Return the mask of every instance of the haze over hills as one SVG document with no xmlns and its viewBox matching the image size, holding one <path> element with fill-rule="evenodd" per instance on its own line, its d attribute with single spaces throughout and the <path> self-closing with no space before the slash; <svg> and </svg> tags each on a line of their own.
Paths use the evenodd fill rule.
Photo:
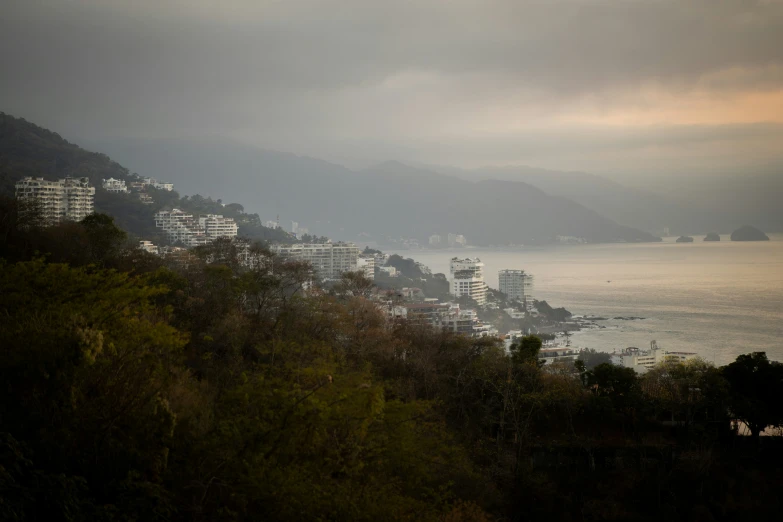
<svg viewBox="0 0 783 522">
<path fill-rule="evenodd" d="M 621 225 L 575 202 L 548 194 L 526 183 L 494 180 L 474 182 L 396 162 L 388 162 L 359 171 L 315 159 L 223 142 L 172 140 L 122 140 L 90 143 L 92 147 L 104 151 L 133 170 L 163 177 L 188 191 L 203 193 L 219 193 L 270 219 L 280 214 L 282 223 L 295 219 L 316 234 L 351 240 L 365 232 L 377 240 L 386 236 L 424 239 L 434 233 L 463 233 L 472 244 L 544 243 L 552 241 L 557 235 L 582 237 L 593 242 L 626 241 L 656 241 L 655 235 Z"/>
<path fill-rule="evenodd" d="M 485 167 L 474 169 L 462 169 L 446 166 L 431 166 L 435 170 L 473 181 L 492 179 L 525 182 L 540 188 L 549 194 L 569 198 L 614 220 L 630 226 L 658 233 L 666 227 L 670 228 L 672 234 L 700 234 L 715 230 L 727 233 L 745 223 L 752 223 L 769 231 L 783 231 L 783 212 L 779 212 L 779 194 L 783 194 L 783 170 L 772 169 L 762 174 L 685 175 L 667 178 L 667 182 L 642 186 L 628 186 L 607 178 L 586 172 L 553 170 L 522 166 Z"/>
</svg>

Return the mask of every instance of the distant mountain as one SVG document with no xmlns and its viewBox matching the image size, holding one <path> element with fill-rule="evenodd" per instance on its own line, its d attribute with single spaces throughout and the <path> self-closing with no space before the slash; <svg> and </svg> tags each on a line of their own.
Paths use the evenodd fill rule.
<svg viewBox="0 0 783 522">
<path fill-rule="evenodd" d="M 747 223 L 752 223 L 763 230 L 770 232 L 783 232 L 783 213 L 781 209 L 783 193 L 783 164 L 777 167 L 771 166 L 764 173 L 744 173 L 715 175 L 711 177 L 701 176 L 671 181 L 663 195 L 668 199 L 691 209 L 714 225 L 710 229 L 727 233 Z"/>
<path fill-rule="evenodd" d="M 672 233 L 692 232 L 710 228 L 708 215 L 693 211 L 690 207 L 675 203 L 672 199 L 648 190 L 627 187 L 615 181 L 589 173 L 573 171 L 561 171 L 521 166 L 485 167 L 474 169 L 463 169 L 439 166 L 430 168 L 442 173 L 456 176 L 470 181 L 491 180 L 518 181 L 532 185 L 552 195 L 570 199 L 611 219 L 624 224 L 652 232 L 662 231 L 666 227 L 672 228 Z"/>
<path fill-rule="evenodd" d="M 315 234 L 351 240 L 364 233 L 375 238 L 404 236 L 424 239 L 434 233 L 463 233 L 472 244 L 540 243 L 553 241 L 556 235 L 583 237 L 594 242 L 658 240 L 654 235 L 621 225 L 575 202 L 552 196 L 526 183 L 503 181 L 474 182 L 396 162 L 389 162 L 361 171 L 353 171 L 341 166 L 316 159 L 223 142 L 167 140 L 96 141 L 92 146 L 108 153 L 133 169 L 173 182 L 186 190 L 209 194 L 218 192 L 271 219 L 281 215 L 283 225 L 295 220 Z"/>
</svg>

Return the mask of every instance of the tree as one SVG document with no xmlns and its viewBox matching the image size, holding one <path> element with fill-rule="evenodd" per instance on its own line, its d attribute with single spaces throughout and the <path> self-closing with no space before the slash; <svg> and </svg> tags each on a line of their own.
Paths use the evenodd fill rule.
<svg viewBox="0 0 783 522">
<path fill-rule="evenodd" d="M 91 262 L 98 264 L 103 264 L 108 260 L 117 256 L 124 243 L 127 238 L 127 234 L 115 225 L 114 218 L 106 214 L 94 213 L 85 217 L 80 223 L 81 227 L 85 230 L 88 241 L 88 255 Z"/>
<path fill-rule="evenodd" d="M 765 352 L 752 352 L 754 353 L 740 355 L 734 362 L 722 368 L 723 375 L 728 382 L 730 394 L 729 398 L 731 411 L 736 418 L 744 422 L 750 430 L 753 437 L 757 439 L 768 426 L 780 426 L 783 422 L 783 407 L 780 400 L 783 395 L 783 366 L 779 363 L 773 363 L 768 360 Z"/>
<path fill-rule="evenodd" d="M 513 361 L 517 364 L 533 362 L 537 364 L 538 360 L 538 355 L 541 349 L 543 343 L 539 337 L 532 335 L 524 336 L 516 343 L 512 344 L 510 349 Z"/>
<path fill-rule="evenodd" d="M 369 298 L 372 293 L 374 286 L 373 280 L 366 276 L 365 272 L 359 271 L 342 273 L 339 281 L 334 285 L 333 289 L 336 294 L 343 297 L 356 297 Z"/>
<path fill-rule="evenodd" d="M 599 352 L 594 349 L 587 348 L 581 351 L 578 360 L 584 363 L 585 369 L 590 370 L 601 364 L 611 362 L 611 354 Z"/>
</svg>

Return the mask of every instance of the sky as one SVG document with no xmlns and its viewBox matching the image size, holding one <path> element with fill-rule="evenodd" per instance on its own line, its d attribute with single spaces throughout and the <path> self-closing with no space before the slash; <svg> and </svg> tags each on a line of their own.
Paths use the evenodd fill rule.
<svg viewBox="0 0 783 522">
<path fill-rule="evenodd" d="M 220 138 L 358 165 L 391 159 L 466 167 L 519 164 L 558 169 L 583 170 L 627 178 L 701 173 L 712 174 L 767 171 L 783 165 L 783 0 L 219 0 L 0 0 L 0 110 L 56 130 L 68 138 L 103 139 L 144 138 Z"/>
</svg>

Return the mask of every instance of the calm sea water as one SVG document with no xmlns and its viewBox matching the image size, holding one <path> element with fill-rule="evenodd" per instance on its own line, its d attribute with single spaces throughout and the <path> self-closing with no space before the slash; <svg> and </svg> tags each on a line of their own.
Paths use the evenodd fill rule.
<svg viewBox="0 0 783 522">
<path fill-rule="evenodd" d="M 420 261 L 436 272 L 448 273 L 449 259 L 456 255 L 478 257 L 485 263 L 487 284 L 497 289 L 497 271 L 504 268 L 523 269 L 535 276 L 535 297 L 556 306 L 563 306 L 577 315 L 595 315 L 604 317 L 641 316 L 641 321 L 602 320 L 605 329 L 581 331 L 572 337 L 573 344 L 609 352 L 630 346 L 647 347 L 652 339 L 665 349 L 696 352 L 719 365 L 731 362 L 738 354 L 764 350 L 771 359 L 783 361 L 783 235 L 770 235 L 770 242 L 730 242 L 726 236 L 719 242 L 702 242 L 700 236 L 691 244 L 676 244 L 674 238 L 666 238 L 663 243 L 638 244 L 567 245 L 513 250 L 466 249 L 457 251 L 403 251 L 398 254 Z"/>
</svg>

